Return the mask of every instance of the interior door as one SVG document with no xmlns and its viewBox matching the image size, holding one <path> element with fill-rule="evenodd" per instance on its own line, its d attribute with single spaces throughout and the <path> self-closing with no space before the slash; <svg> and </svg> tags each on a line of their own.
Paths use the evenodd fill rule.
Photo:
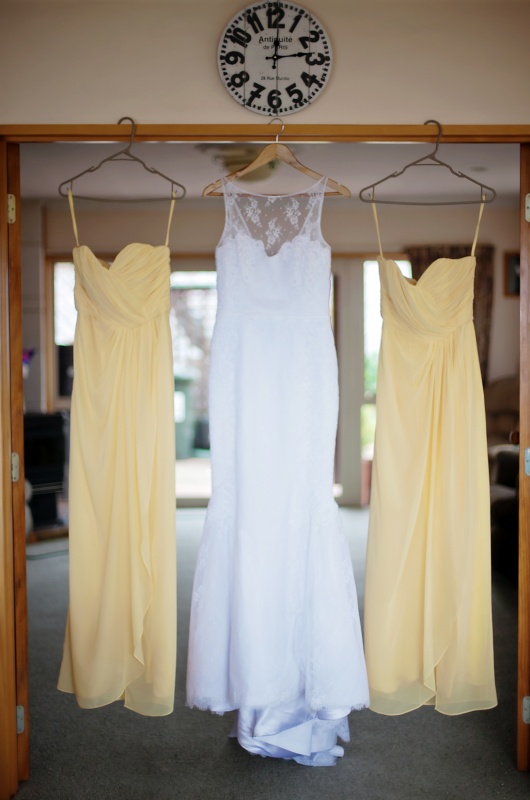
<svg viewBox="0 0 530 800">
<path fill-rule="evenodd" d="M 530 144 L 522 144 L 521 148 L 520 173 L 521 208 L 520 227 L 520 356 L 520 467 L 519 496 L 519 545 L 518 676 L 517 740 L 517 765 L 520 770 L 530 770 L 530 708 L 526 712 L 529 721 L 524 721 L 523 712 L 525 699 L 530 706 L 530 265 L 530 223 L 525 212 L 526 197 L 530 198 Z M 529 460 L 525 473 L 525 450 L 528 454 Z"/>
<path fill-rule="evenodd" d="M 10 361 L 11 435 L 11 449 L 17 455 L 19 463 L 19 478 L 12 483 L 13 552 L 15 631 L 16 698 L 17 710 L 17 746 L 18 780 L 29 779 L 29 707 L 26 566 L 26 548 L 24 458 L 23 399 L 22 350 L 21 241 L 20 186 L 20 148 L 18 144 L 7 144 L 7 175 L 8 193 L 16 210 L 14 217 L 8 224 L 9 297 L 10 313 Z"/>
<path fill-rule="evenodd" d="M 9 798 L 15 794 L 19 781 L 29 778 L 28 656 L 27 639 L 27 608 L 25 534 L 22 356 L 21 301 L 21 279 L 19 145 L 0 143 L 0 178 L 3 201 L 0 205 L 0 426 L 1 453 L 0 476 L 2 488 L 2 510 L 0 520 L 0 560 L 3 591 L 0 598 L 0 798 Z M 18 475 L 12 475 L 12 453 L 18 457 Z"/>
<path fill-rule="evenodd" d="M 0 490 L 1 494 L 0 513 L 0 800 L 8 800 L 16 793 L 18 785 L 18 762 L 16 720 L 15 618 L 13 532 L 11 473 L 11 455 L 12 449 L 11 432 L 10 345 L 9 251 L 8 216 L 8 145 L 0 141 Z"/>
</svg>

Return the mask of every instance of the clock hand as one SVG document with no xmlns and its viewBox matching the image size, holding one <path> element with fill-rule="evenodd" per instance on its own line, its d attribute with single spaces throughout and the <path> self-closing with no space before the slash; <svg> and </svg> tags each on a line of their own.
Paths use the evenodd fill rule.
<svg viewBox="0 0 530 800">
<path fill-rule="evenodd" d="M 280 55 L 275 55 L 266 57 L 266 60 L 270 60 L 273 59 L 276 61 L 280 59 L 292 57 L 303 57 L 307 55 L 308 51 L 304 52 L 302 52 Z"/>
<path fill-rule="evenodd" d="M 274 52 L 273 56 L 266 58 L 273 60 L 273 64 L 272 67 L 275 68 L 277 67 L 278 52 L 279 44 L 280 44 L 278 35 L 277 35 L 274 41 Z"/>
</svg>

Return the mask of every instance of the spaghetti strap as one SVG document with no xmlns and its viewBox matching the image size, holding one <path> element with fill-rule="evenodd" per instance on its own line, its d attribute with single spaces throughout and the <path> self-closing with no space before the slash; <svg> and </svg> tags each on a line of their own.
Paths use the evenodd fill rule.
<svg viewBox="0 0 530 800">
<path fill-rule="evenodd" d="M 175 204 L 176 193 L 174 190 L 172 193 L 172 198 L 170 208 L 168 223 L 166 236 L 165 245 L 167 248 L 169 241 L 169 236 L 171 223 Z"/>
<path fill-rule="evenodd" d="M 484 196 L 480 205 L 480 209 L 475 234 L 471 250 L 471 255 L 474 256 L 475 254 L 475 249 L 478 237 L 479 229 L 482 215 L 484 207 Z"/>
<path fill-rule="evenodd" d="M 372 201 L 371 204 L 374 216 L 375 223 L 380 254 L 383 259 L 384 257 L 382 247 L 380 232 L 377 211 L 375 201 Z"/>
<path fill-rule="evenodd" d="M 80 247 L 79 243 L 78 232 L 75 214 L 74 207 L 73 197 L 71 189 L 69 187 L 68 192 L 68 197 L 71 214 L 74 233 L 77 246 Z"/>
</svg>

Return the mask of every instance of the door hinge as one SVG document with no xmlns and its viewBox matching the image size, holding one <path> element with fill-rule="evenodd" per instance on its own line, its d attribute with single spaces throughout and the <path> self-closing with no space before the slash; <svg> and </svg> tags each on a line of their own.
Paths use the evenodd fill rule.
<svg viewBox="0 0 530 800">
<path fill-rule="evenodd" d="M 8 223 L 13 225 L 16 221 L 16 197 L 12 194 L 8 194 L 7 199 Z"/>
<path fill-rule="evenodd" d="M 11 455 L 11 478 L 13 483 L 17 482 L 20 477 L 20 459 L 18 453 L 13 452 Z"/>
<path fill-rule="evenodd" d="M 21 705 L 16 705 L 16 727 L 17 735 L 23 733 L 25 729 L 25 708 Z"/>
<path fill-rule="evenodd" d="M 525 197 L 525 220 L 530 223 L 530 193 L 527 193 Z"/>
<path fill-rule="evenodd" d="M 526 476 L 530 476 L 530 448 L 525 448 L 524 455 L 524 471 Z"/>
<path fill-rule="evenodd" d="M 523 722 L 526 724 L 530 724 L 530 696 L 524 696 L 523 699 Z"/>
</svg>

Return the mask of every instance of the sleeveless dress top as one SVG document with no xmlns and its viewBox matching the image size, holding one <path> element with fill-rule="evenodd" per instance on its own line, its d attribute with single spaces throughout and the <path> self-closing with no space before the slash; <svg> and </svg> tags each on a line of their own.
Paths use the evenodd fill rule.
<svg viewBox="0 0 530 800">
<path fill-rule="evenodd" d="M 216 251 L 218 279 L 218 309 L 211 350 L 209 398 L 213 490 L 197 561 L 192 600 L 187 683 L 188 705 L 221 713 L 238 709 L 234 734 L 250 753 L 290 759 L 306 765 L 333 764 L 343 753 L 336 736 L 348 740 L 347 713 L 369 703 L 354 575 L 333 492 L 334 453 L 338 408 L 337 360 L 330 320 L 330 251 L 321 234 L 320 221 L 325 185 L 324 177 L 304 194 L 262 197 L 223 181 L 227 223 Z"/>
<path fill-rule="evenodd" d="M 473 299 L 477 229 L 470 256 L 457 259 L 441 258 L 432 263 L 418 281 L 405 278 L 394 261 L 384 258 L 380 242 L 379 270 L 381 285 L 383 329 L 378 372 L 376 434 L 366 572 L 365 609 L 365 641 L 372 710 L 385 714 L 401 714 L 428 703 L 444 714 L 452 715 L 496 706 L 492 636 L 489 488 L 484 399 L 473 320 Z M 376 210 L 373 206 L 380 241 Z"/>
<path fill-rule="evenodd" d="M 75 271 L 75 302 L 78 313 L 74 345 L 74 380 L 71 411 L 69 494 L 70 602 L 58 689 L 74 693 L 81 708 L 95 708 L 123 698 L 125 706 L 143 715 L 167 715 L 173 710 L 176 654 L 176 597 L 175 470 L 172 345 L 169 326 L 169 250 L 167 244 L 158 247 L 133 242 L 120 251 L 111 265 L 99 260 L 86 245 L 79 246 L 72 198 L 69 194 L 77 245 L 73 252 Z"/>
</svg>

